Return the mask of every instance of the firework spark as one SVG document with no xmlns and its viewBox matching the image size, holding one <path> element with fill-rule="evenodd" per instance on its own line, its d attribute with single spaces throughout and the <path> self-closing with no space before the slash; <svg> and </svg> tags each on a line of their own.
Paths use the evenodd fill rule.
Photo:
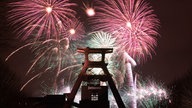
<svg viewBox="0 0 192 108">
<path fill-rule="evenodd" d="M 161 84 L 155 83 L 153 81 L 149 81 L 148 80 L 148 84 L 144 84 L 146 83 L 147 83 L 147 82 L 143 83 L 145 82 L 138 82 L 141 83 L 137 85 L 139 86 L 136 88 L 136 95 L 135 97 L 138 103 L 138 107 L 153 108 L 159 104 L 160 104 L 161 100 L 162 102 L 164 101 L 168 99 L 169 99 L 168 89 L 167 91 Z"/>
<path fill-rule="evenodd" d="M 93 6 L 93 3 L 87 3 L 89 2 L 84 3 L 83 1 L 83 4 L 84 8 L 83 8 L 85 12 L 87 15 L 87 16 L 91 17 L 95 15 L 95 10 Z"/>
<path fill-rule="evenodd" d="M 135 101 L 135 103 L 134 108 L 140 107 L 145 108 L 152 108 L 157 107 L 157 105 L 166 100 L 169 99 L 169 91 L 160 83 L 158 83 L 150 79 L 144 79 L 140 77 L 138 77 L 139 79 L 137 80 L 135 76 L 135 78 L 134 91 L 130 90 L 130 88 L 129 88 L 124 87 L 125 91 L 121 92 L 121 95 L 124 100 L 125 104 L 132 108 L 133 107 L 132 102 Z M 165 104 L 167 104 L 166 102 Z"/>
<path fill-rule="evenodd" d="M 135 106 L 133 107 L 138 108 L 152 108 L 156 107 L 162 102 L 167 101 L 165 100 L 169 99 L 169 93 L 167 89 L 160 83 L 157 83 L 150 79 L 145 79 L 138 77 L 140 78 L 136 81 L 137 83 L 136 87 L 134 92 L 130 91 L 128 87 L 127 89 L 125 86 L 123 88 L 119 89 L 119 92 L 126 106 L 126 108 L 133 108 L 132 104 L 131 106 L 130 104 L 133 100 L 133 97 L 136 101 Z M 111 91 L 110 90 L 108 96 L 110 103 L 110 108 L 118 108 L 117 104 L 113 95 Z M 165 106 L 169 104 L 164 102 Z"/>
<path fill-rule="evenodd" d="M 9 11 L 8 21 L 12 23 L 9 24 L 14 27 L 18 34 L 22 36 L 22 39 L 26 39 L 30 37 L 30 35 L 36 33 L 36 38 L 38 38 L 46 34 L 46 38 L 54 38 L 50 36 L 55 36 L 57 39 L 58 34 L 58 30 L 57 28 L 61 29 L 65 29 L 65 23 L 69 21 L 70 22 L 71 21 L 71 17 L 74 17 L 75 16 L 75 12 L 71 7 L 75 6 L 75 4 L 70 2 L 68 1 L 70 0 L 23 0 L 21 1 L 10 3 L 12 10 Z"/>
<path fill-rule="evenodd" d="M 77 40 L 80 41 L 83 37 L 84 33 L 84 27 L 82 23 L 76 18 L 72 18 L 71 16 L 70 20 L 66 20 L 64 24 L 60 19 L 55 26 L 55 31 L 51 32 L 51 34 L 49 34 L 49 31 L 43 34 L 41 34 L 41 37 L 37 38 L 39 35 L 39 31 L 36 33 L 32 33 L 32 30 L 31 33 L 32 35 L 37 36 L 37 37 L 31 37 L 30 42 L 29 39 L 27 41 L 28 43 L 20 47 L 11 53 L 6 59 L 6 61 L 13 55 L 18 52 L 25 48 L 31 48 L 32 51 L 35 56 L 33 61 L 31 65 L 27 71 L 26 74 L 27 75 L 33 70 L 37 71 L 37 73 L 39 69 L 43 69 L 47 70 L 47 69 L 51 70 L 55 72 L 54 85 L 56 89 L 57 85 L 58 84 L 56 84 L 58 76 L 67 70 L 69 69 L 79 67 L 75 63 L 79 62 L 76 60 L 75 55 L 74 49 L 78 49 L 77 48 L 78 43 Z M 21 90 L 36 78 L 43 75 L 44 74 L 50 72 L 48 71 L 45 71 L 38 73 L 35 75 L 25 83 L 21 89 Z M 65 5 L 68 6 L 72 6 L 72 4 L 68 4 L 66 0 L 65 2 L 54 1 L 56 2 L 50 1 L 49 2 L 55 6 Z M 54 12 L 54 6 L 45 7 L 48 14 L 52 14 Z M 56 8 L 55 13 L 58 17 L 59 17 L 56 13 L 58 11 L 57 9 L 61 10 L 59 11 L 63 11 L 66 9 L 61 9 L 55 7 Z M 48 40 L 47 37 L 49 35 L 52 35 L 51 36 Z M 16 2 L 16 4 L 21 4 L 20 2 Z M 67 4 L 63 5 L 66 1 Z M 69 11 L 64 12 L 65 13 Z M 54 16 L 54 15 L 55 14 L 51 15 Z M 45 19 L 48 20 L 50 19 Z M 53 26 L 55 25 L 50 25 Z"/>
<path fill-rule="evenodd" d="M 64 28 L 65 28 L 64 31 L 61 32 L 61 37 L 66 37 L 70 40 L 77 41 L 78 40 L 79 41 L 84 38 L 85 32 L 85 31 L 83 23 L 78 20 L 78 18 L 71 18 L 71 20 L 69 20 L 69 21 L 65 23 Z"/>
<path fill-rule="evenodd" d="M 68 83 L 72 83 L 73 82 L 71 78 L 68 77 L 75 77 L 75 75 L 72 76 L 73 73 L 69 70 L 73 68 L 73 69 L 78 67 L 80 69 L 81 64 L 79 63 L 77 58 L 75 57 L 76 55 L 68 48 L 70 47 L 68 38 L 64 38 L 59 40 L 53 39 L 48 39 L 44 41 L 40 41 L 30 42 L 20 47 L 11 53 L 6 59 L 6 61 L 10 59 L 11 56 L 17 53 L 23 49 L 27 47 L 31 48 L 33 53 L 35 54 L 35 57 L 31 65 L 28 70 L 27 69 L 26 75 L 29 75 L 33 69 L 34 70 L 37 72 L 35 72 L 36 74 L 33 73 L 34 76 L 33 76 L 22 86 L 20 90 L 22 90 L 32 81 L 38 77 L 39 77 L 50 72 L 50 70 L 54 71 L 54 74 L 55 76 L 53 80 L 54 80 L 55 92 L 57 91 L 57 81 L 60 75 L 62 75 L 64 72 L 69 71 L 68 74 L 70 73 L 71 74 L 67 77 L 65 77 L 69 80 Z M 39 72 L 37 71 L 40 69 L 42 69 L 43 67 L 45 71 Z M 77 68 L 76 70 L 78 70 Z"/>
<path fill-rule="evenodd" d="M 86 11 L 87 15 L 90 16 L 94 16 L 95 14 L 95 10 L 92 8 L 88 8 Z"/>
<path fill-rule="evenodd" d="M 90 19 L 90 23 L 89 23 L 91 26 L 93 31 L 99 31 L 101 30 L 113 34 L 113 36 L 117 37 L 117 43 L 121 45 L 121 49 L 125 50 L 132 58 L 145 61 L 146 57 L 147 56 L 151 56 L 151 52 L 154 52 L 154 48 L 156 45 L 156 37 L 158 34 L 157 30 L 158 28 L 159 22 L 156 16 L 153 12 L 152 8 L 148 3 L 143 0 L 108 0 L 104 1 L 98 0 L 100 1 L 95 1 L 96 6 L 95 7 L 97 14 L 95 17 L 91 17 Z"/>
<path fill-rule="evenodd" d="M 109 33 L 108 33 L 101 31 L 97 31 L 99 32 L 94 32 L 89 34 L 89 37 L 91 37 L 91 39 L 87 41 L 88 46 L 92 48 L 115 48 L 117 46 L 116 43 L 116 38 L 112 37 L 113 36 Z"/>
</svg>

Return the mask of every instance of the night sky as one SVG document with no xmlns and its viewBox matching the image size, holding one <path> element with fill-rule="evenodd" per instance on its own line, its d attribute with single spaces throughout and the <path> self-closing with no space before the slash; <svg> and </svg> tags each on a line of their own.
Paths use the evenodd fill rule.
<svg viewBox="0 0 192 108">
<path fill-rule="evenodd" d="M 156 53 L 152 55 L 154 56 L 141 66 L 138 67 L 139 72 L 146 76 L 152 76 L 155 80 L 160 81 L 164 83 L 169 84 L 173 82 L 177 79 L 185 75 L 187 71 L 192 68 L 192 41 L 191 43 L 192 37 L 192 1 L 190 0 L 148 0 L 152 5 L 155 12 L 159 19 L 161 24 L 159 30 L 160 36 L 158 39 L 158 44 L 155 49 Z M 0 5 L 0 59 L 3 63 L 7 55 L 22 44 L 11 31 L 11 29 L 7 26 L 6 15 L 6 2 L 10 1 L 12 0 L 1 0 Z M 17 77 L 24 75 L 23 71 L 25 71 L 29 66 L 29 61 L 32 57 L 29 57 L 29 51 L 27 50 L 22 52 L 20 55 L 16 56 L 7 63 L 6 64 L 9 68 L 11 72 L 17 73 Z"/>
<path fill-rule="evenodd" d="M 151 2 L 159 19 L 160 19 L 161 25 L 160 32 L 161 38 L 158 39 L 158 45 L 156 49 L 156 55 L 153 56 L 152 60 L 148 61 L 145 65 L 144 63 L 142 70 L 144 74 L 151 75 L 155 77 L 157 79 L 164 82 L 169 83 L 183 76 L 188 71 L 192 68 L 192 42 L 191 44 L 192 36 L 192 6 L 191 8 L 192 1 L 190 0 L 177 1 L 175 0 L 151 0 Z"/>
</svg>

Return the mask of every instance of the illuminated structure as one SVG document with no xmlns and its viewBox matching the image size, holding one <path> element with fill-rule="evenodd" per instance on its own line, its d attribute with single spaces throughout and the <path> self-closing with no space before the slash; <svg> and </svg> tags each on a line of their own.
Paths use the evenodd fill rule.
<svg viewBox="0 0 192 108">
<path fill-rule="evenodd" d="M 78 48 L 77 52 L 78 51 L 80 53 L 84 53 L 85 55 L 85 63 L 83 63 L 83 67 L 81 72 L 78 77 L 71 92 L 72 93 L 66 94 L 65 93 L 67 102 L 66 102 L 64 107 L 66 108 L 70 108 L 72 105 L 76 94 L 81 85 L 82 81 L 86 82 L 84 86 L 82 86 L 82 99 L 80 102 L 80 107 L 84 108 L 87 107 L 106 107 L 104 108 L 109 107 L 108 96 L 108 88 L 107 86 L 103 86 L 99 83 L 103 82 L 101 81 L 105 82 L 107 81 L 109 86 L 110 86 L 112 92 L 119 108 L 125 108 L 125 106 L 116 87 L 114 82 L 113 81 L 112 77 L 109 72 L 107 68 L 107 62 L 106 64 L 104 60 L 105 58 L 105 54 L 108 53 L 112 53 L 113 49 L 111 48 Z M 89 68 L 102 68 L 104 73 L 103 75 L 90 75 L 86 73 L 88 69 Z M 101 61 L 90 61 L 89 58 L 89 54 L 94 54 L 92 53 L 101 54 Z"/>
<path fill-rule="evenodd" d="M 125 108 L 125 106 L 116 87 L 111 75 L 108 70 L 107 67 L 108 63 L 105 63 L 105 54 L 108 53 L 112 53 L 114 49 L 110 48 L 92 48 L 86 47 L 88 48 L 78 48 L 77 52 L 84 53 L 85 55 L 85 63 L 83 63 L 83 67 L 71 91 L 71 93 L 66 93 L 62 95 L 48 95 L 44 97 L 34 97 L 27 99 L 27 102 L 22 103 L 25 107 L 29 106 L 39 108 L 43 107 L 44 108 L 70 108 L 73 106 L 80 108 L 91 108 L 89 107 L 96 108 L 108 108 L 110 107 L 108 99 L 108 84 L 110 88 L 116 101 L 118 107 L 121 108 Z M 100 54 L 101 56 L 101 61 L 93 61 L 89 60 L 89 54 Z M 94 68 L 100 68 L 103 70 L 103 74 L 98 74 L 100 75 L 94 74 L 89 74 L 89 69 L 93 69 Z M 76 94 L 80 87 L 81 89 L 81 99 L 79 103 L 77 103 L 74 101 Z"/>
<path fill-rule="evenodd" d="M 81 95 L 80 108 L 88 108 L 92 107 L 97 108 L 101 107 L 104 108 L 109 108 L 108 93 L 108 87 L 106 86 L 102 86 L 100 85 L 100 81 L 103 79 L 100 79 L 104 77 L 100 76 L 87 76 L 90 77 L 86 79 L 87 85 L 82 86 L 81 93 Z M 84 78 L 83 81 L 85 81 Z"/>
</svg>

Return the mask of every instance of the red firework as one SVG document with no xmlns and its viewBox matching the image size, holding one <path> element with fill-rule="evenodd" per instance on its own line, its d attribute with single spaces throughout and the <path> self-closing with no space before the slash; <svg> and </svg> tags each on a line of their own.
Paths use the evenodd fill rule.
<svg viewBox="0 0 192 108">
<path fill-rule="evenodd" d="M 156 39 L 158 35 L 157 31 L 159 26 L 159 21 L 154 13 L 153 9 L 152 8 L 149 4 L 150 3 L 143 1 L 145 0 L 106 0 L 104 1 L 98 0 L 96 1 L 95 2 L 95 9 L 97 14 L 93 17 L 90 17 L 90 23 L 89 23 L 91 26 L 93 31 L 99 31 L 101 30 L 113 34 L 113 36 L 117 37 L 117 43 L 121 46 L 120 50 L 123 50 L 127 52 L 131 57 L 140 61 L 145 61 L 148 55 L 149 56 L 151 57 L 151 53 L 154 52 L 154 48 L 156 45 Z"/>
<path fill-rule="evenodd" d="M 10 23 L 10 25 L 14 27 L 16 32 L 20 35 L 18 36 L 22 36 L 23 41 L 24 40 L 30 37 L 31 34 L 35 34 L 36 37 L 34 38 L 38 38 L 42 36 L 46 36 L 47 39 L 54 38 L 58 38 L 58 31 L 60 31 L 62 29 L 66 29 L 64 25 L 65 25 L 66 22 L 70 22 L 72 17 L 75 17 L 75 13 L 77 13 L 71 8 L 77 4 L 75 4 L 68 1 L 70 0 L 23 0 L 21 1 L 10 3 L 11 8 L 12 8 L 9 12 L 8 19 Z"/>
</svg>

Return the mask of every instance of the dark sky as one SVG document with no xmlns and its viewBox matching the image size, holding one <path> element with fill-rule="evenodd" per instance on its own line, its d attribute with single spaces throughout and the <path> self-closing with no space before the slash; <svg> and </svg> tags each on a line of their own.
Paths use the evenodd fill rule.
<svg viewBox="0 0 192 108">
<path fill-rule="evenodd" d="M 185 74 L 192 66 L 192 42 L 191 44 L 192 36 L 192 0 L 148 0 L 153 7 L 161 23 L 160 27 L 159 32 L 161 36 L 158 40 L 158 45 L 155 49 L 156 53 L 150 61 L 149 59 L 146 63 L 139 67 L 139 71 L 143 74 L 147 76 L 151 76 L 155 79 L 163 82 L 167 84 L 172 82 L 181 77 L 185 75 Z M 19 41 L 12 37 L 15 37 L 13 33 L 11 33 L 7 26 L 5 14 L 6 10 L 5 5 L 8 0 L 1 0 L 0 5 L 0 60 L 4 60 L 6 56 L 20 45 Z M 12 62 L 8 62 L 8 65 L 12 71 L 18 72 L 26 70 L 28 67 L 27 59 L 28 60 L 31 58 L 27 56 L 24 56 L 28 54 L 27 51 L 19 56 L 23 57 L 18 59 L 19 58 L 12 59 Z"/>
<path fill-rule="evenodd" d="M 147 63 L 143 65 L 143 68 L 141 68 L 144 74 L 151 75 L 155 77 L 157 79 L 162 81 L 163 82 L 169 83 L 180 77 L 181 77 L 191 68 L 192 68 L 192 37 L 192 5 L 192 1 L 190 0 L 181 0 L 183 1 L 175 0 L 151 0 L 152 5 L 155 10 L 155 12 L 160 20 L 161 24 L 160 32 L 161 38 L 158 39 L 158 45 L 156 49 L 156 55 L 153 56 L 152 60 L 148 61 Z"/>
</svg>

